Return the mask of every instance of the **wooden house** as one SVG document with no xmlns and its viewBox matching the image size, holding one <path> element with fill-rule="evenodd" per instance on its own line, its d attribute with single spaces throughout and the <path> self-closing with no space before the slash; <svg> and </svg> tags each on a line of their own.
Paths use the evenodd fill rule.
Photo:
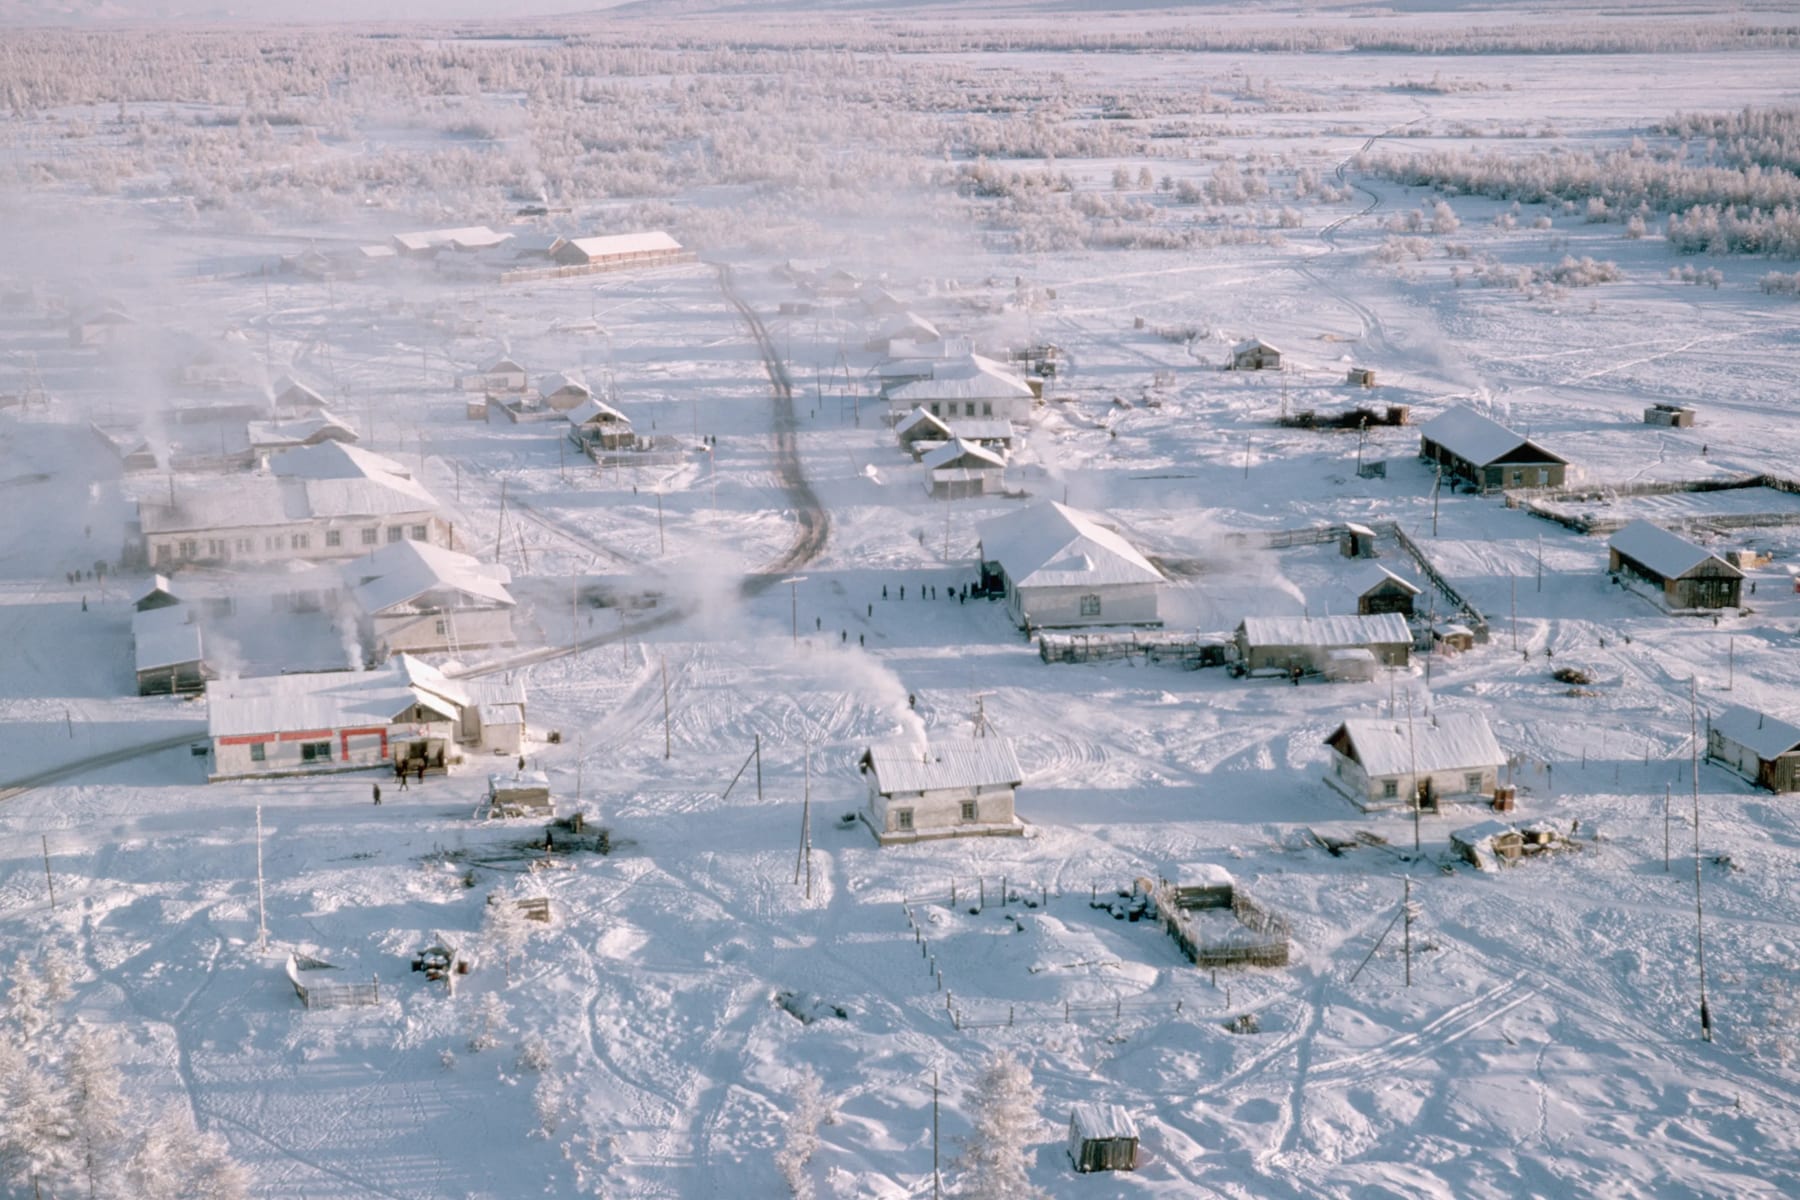
<svg viewBox="0 0 1800 1200">
<path fill-rule="evenodd" d="M 480 370 L 463 375 L 459 379 L 459 386 L 466 391 L 485 393 L 489 396 L 516 395 L 524 393 L 528 387 L 529 380 L 525 368 L 509 357 L 502 356 L 490 362 Z"/>
<path fill-rule="evenodd" d="M 592 398 L 592 393 L 586 384 L 570 374 L 559 372 L 545 377 L 539 384 L 539 397 L 542 405 L 553 411 L 565 413 L 579 406 Z"/>
<path fill-rule="evenodd" d="M 1626 572 L 1658 588 L 1666 602 L 1675 609 L 1713 609 L 1739 606 L 1743 572 L 1697 544 L 1641 519 L 1621 527 L 1609 540 L 1609 571 L 1615 574 Z"/>
<path fill-rule="evenodd" d="M 565 415 L 569 428 L 569 436 L 583 451 L 628 449 L 635 444 L 635 437 L 630 420 L 621 412 L 591 395 L 587 400 L 568 410 Z"/>
<path fill-rule="evenodd" d="M 914 452 L 916 458 L 923 453 L 914 448 L 920 444 L 940 444 L 950 441 L 953 436 L 946 420 L 921 408 L 915 408 L 895 425 L 895 435 L 903 447 Z"/>
<path fill-rule="evenodd" d="M 1482 491 L 1519 487 L 1532 488 L 1561 487 L 1566 481 L 1568 461 L 1467 407 L 1457 406 L 1421 425 L 1421 457 L 1437 464 L 1446 473 Z"/>
<path fill-rule="evenodd" d="M 1644 420 L 1647 425 L 1681 428 L 1692 428 L 1696 421 L 1696 410 L 1691 407 L 1665 403 L 1658 403 L 1644 409 Z"/>
<path fill-rule="evenodd" d="M 1234 345 L 1231 352 L 1231 369 L 1237 371 L 1281 370 L 1282 365 L 1282 351 L 1258 338 L 1249 338 Z"/>
<path fill-rule="evenodd" d="M 927 489 L 932 497 L 940 499 L 954 499 L 1003 492 L 1005 460 L 994 452 L 960 438 L 956 438 L 923 455 L 922 461 L 927 474 Z"/>
<path fill-rule="evenodd" d="M 1707 731 L 1707 756 L 1762 788 L 1778 793 L 1800 791 L 1800 727 L 1748 708 L 1733 706 L 1709 720 Z"/>
<path fill-rule="evenodd" d="M 1084 1173 L 1099 1171 L 1131 1171 L 1137 1167 L 1139 1138 L 1138 1128 L 1127 1110 L 1116 1104 L 1083 1102 L 1073 1105 L 1069 1125 L 1067 1152 L 1076 1171 Z"/>
<path fill-rule="evenodd" d="M 315 388 L 291 375 L 283 375 L 276 379 L 271 389 L 273 404 L 278 413 L 297 415 L 320 412 L 325 409 L 326 403 L 320 392 Z"/>
<path fill-rule="evenodd" d="M 1365 615 L 1388 613 L 1395 613 L 1408 617 L 1414 616 L 1414 598 L 1421 594 L 1420 588 L 1377 563 L 1367 561 L 1359 569 L 1354 569 L 1345 581 L 1350 593 L 1356 597 L 1357 613 Z"/>
<path fill-rule="evenodd" d="M 1344 557 L 1355 558 L 1374 558 L 1377 553 L 1377 536 L 1375 531 L 1368 526 L 1348 521 L 1344 526 L 1339 540 L 1340 552 Z"/>
<path fill-rule="evenodd" d="M 858 763 L 867 783 L 867 804 L 860 814 L 881 845 L 963 836 L 1018 836 L 1024 830 L 1014 811 L 1016 789 L 1022 784 L 1022 772 L 1008 740 L 997 736 L 935 743 L 899 742 L 867 747 Z"/>
<path fill-rule="evenodd" d="M 1246 671 L 1324 672 L 1332 651 L 1360 649 L 1369 651 L 1381 666 L 1402 667 L 1409 663 L 1413 638 L 1404 618 L 1394 612 L 1371 615 L 1324 617 L 1250 617 L 1241 622 L 1235 634 L 1240 661 Z"/>
<path fill-rule="evenodd" d="M 1049 500 L 980 524 L 980 553 L 984 581 L 1001 591 L 1013 621 L 1029 629 L 1108 625 L 1160 625 L 1159 598 L 1166 581 L 1164 574 L 1117 532 L 1103 525 L 1092 515 Z"/>
<path fill-rule="evenodd" d="M 1365 810 L 1389 807 L 1434 806 L 1438 800 L 1455 797 L 1492 797 L 1505 759 L 1482 713 L 1457 710 L 1411 720 L 1353 718 L 1343 722 L 1324 740 L 1333 758 L 1325 782 Z"/>
<path fill-rule="evenodd" d="M 549 257 L 560 266 L 577 266 L 610 269 L 656 265 L 684 261 L 691 257 L 676 239 L 662 231 L 648 231 L 639 233 L 560 239 L 549 247 Z"/>
</svg>

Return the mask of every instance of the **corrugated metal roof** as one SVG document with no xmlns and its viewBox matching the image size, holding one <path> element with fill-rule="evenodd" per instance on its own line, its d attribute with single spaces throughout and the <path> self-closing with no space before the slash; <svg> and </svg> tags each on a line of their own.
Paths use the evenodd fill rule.
<svg viewBox="0 0 1800 1200">
<path fill-rule="evenodd" d="M 212 738 L 389 724 L 410 706 L 419 702 L 455 717 L 455 706 L 412 682 L 404 654 L 373 671 L 309 673 L 210 681 L 206 690 L 209 709 L 209 734 Z"/>
<path fill-rule="evenodd" d="M 1345 576 L 1345 582 L 1352 594 L 1361 597 L 1384 583 L 1391 581 L 1400 585 L 1408 594 L 1415 595 L 1420 593 L 1419 587 L 1377 563 L 1369 562 L 1353 569 Z"/>
<path fill-rule="evenodd" d="M 369 554 L 345 564 L 340 571 L 357 604 L 367 613 L 377 613 L 412 601 L 429 591 L 448 590 L 463 593 L 480 601 L 510 607 L 515 603 L 506 587 L 511 575 L 504 566 L 484 563 L 471 556 L 416 540 L 406 540 L 386 545 Z"/>
<path fill-rule="evenodd" d="M 1075 1136 L 1084 1140 L 1138 1139 L 1139 1135 L 1135 1121 L 1124 1107 L 1115 1104 L 1094 1102 L 1077 1102 L 1071 1108 L 1071 1126 Z"/>
<path fill-rule="evenodd" d="M 1409 722 L 1389 719 L 1348 718 L 1341 727 L 1351 746 L 1352 756 L 1371 777 L 1418 773 L 1459 771 L 1502 766 L 1506 759 L 1495 740 L 1484 715 L 1473 711 L 1449 711 Z"/>
<path fill-rule="evenodd" d="M 1800 727 L 1745 707 L 1734 706 L 1711 718 L 1710 727 L 1730 740 L 1749 749 L 1762 760 L 1772 760 L 1800 746 Z"/>
<path fill-rule="evenodd" d="M 1091 515 L 1055 502 L 1044 502 L 980 524 L 979 533 L 983 561 L 999 561 L 1016 587 L 1091 586 L 1165 582 L 1163 574 L 1117 533 L 1104 527 Z"/>
<path fill-rule="evenodd" d="M 994 737 L 937 742 L 928 747 L 914 741 L 870 745 L 864 756 L 864 766 L 874 772 L 877 791 L 883 796 L 980 787 L 1018 786 L 1022 781 L 1022 772 L 1008 738 Z"/>
<path fill-rule="evenodd" d="M 1700 545 L 1644 520 L 1635 520 L 1618 529 L 1609 540 L 1608 546 L 1664 578 L 1679 578 L 1712 559 L 1724 568 L 1726 578 L 1742 578 L 1742 573 Z"/>
<path fill-rule="evenodd" d="M 648 231 L 638 233 L 572 238 L 567 241 L 591 259 L 601 259 L 620 255 L 659 252 L 679 252 L 682 248 L 681 244 L 665 231 Z"/>
<path fill-rule="evenodd" d="M 926 454 L 922 460 L 925 467 L 933 471 L 953 467 L 964 467 L 978 470 L 983 469 L 1004 468 L 1004 459 L 976 444 L 957 438 Z"/>
<path fill-rule="evenodd" d="M 154 669 L 203 661 L 204 655 L 201 628 L 192 622 L 192 613 L 184 606 L 171 606 L 133 613 L 132 621 L 135 667 L 138 672 Z"/>
<path fill-rule="evenodd" d="M 1380 644 L 1411 644 L 1412 636 L 1405 620 L 1398 614 L 1385 614 L 1317 617 L 1246 617 L 1241 626 L 1248 646 L 1307 646 L 1327 649 L 1356 647 Z"/>
<path fill-rule="evenodd" d="M 1423 423 L 1419 428 L 1423 437 L 1445 448 L 1458 457 L 1478 466 L 1485 466 L 1527 444 L 1526 437 L 1464 406 L 1456 406 Z M 1544 461 L 1555 462 L 1567 461 L 1532 444 L 1544 457 Z"/>
</svg>

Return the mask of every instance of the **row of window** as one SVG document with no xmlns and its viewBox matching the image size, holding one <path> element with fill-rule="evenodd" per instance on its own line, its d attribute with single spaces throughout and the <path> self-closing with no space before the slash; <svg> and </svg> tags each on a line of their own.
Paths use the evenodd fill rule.
<svg viewBox="0 0 1800 1200">
<path fill-rule="evenodd" d="M 1479 772 L 1470 772 L 1465 774 L 1465 789 L 1470 792 L 1478 792 L 1482 790 L 1483 784 L 1483 774 Z M 1396 798 L 1398 794 L 1398 784 L 1396 780 L 1389 779 L 1383 781 L 1383 798 Z"/>
<path fill-rule="evenodd" d="M 896 828 L 900 831 L 912 831 L 914 827 L 914 811 L 910 808 L 898 808 L 893 810 Z M 971 823 L 977 819 L 977 805 L 975 801 L 962 801 L 960 808 L 960 820 Z"/>
<path fill-rule="evenodd" d="M 330 741 L 300 743 L 302 763 L 311 763 L 332 760 L 332 745 Z M 252 762 L 261 763 L 266 761 L 266 743 L 251 743 L 250 748 L 250 758 Z"/>
<path fill-rule="evenodd" d="M 216 560 L 251 554 L 256 550 L 256 539 L 249 537 L 231 538 L 185 539 L 169 543 L 158 543 L 155 548 L 155 561 L 159 566 L 177 561 Z M 310 532 L 295 532 L 290 534 L 273 534 L 262 537 L 262 550 L 275 555 L 287 550 L 298 551 L 310 550 Z M 395 525 L 386 527 L 386 542 L 395 543 L 405 540 L 427 541 L 430 529 L 424 523 L 410 526 Z M 381 543 L 382 529 L 378 525 L 360 529 L 360 541 L 363 546 L 375 546 Z M 325 548 L 336 549 L 343 545 L 343 530 L 327 529 L 323 535 Z M 202 543 L 205 548 L 204 557 L 201 552 Z"/>
<path fill-rule="evenodd" d="M 930 402 L 929 409 L 932 416 L 954 418 L 959 415 L 957 411 L 957 401 L 941 402 Z M 967 418 L 977 417 L 977 401 L 966 401 L 961 403 L 963 411 L 960 415 Z M 980 417 L 993 417 L 993 402 L 989 400 L 979 401 Z"/>
</svg>

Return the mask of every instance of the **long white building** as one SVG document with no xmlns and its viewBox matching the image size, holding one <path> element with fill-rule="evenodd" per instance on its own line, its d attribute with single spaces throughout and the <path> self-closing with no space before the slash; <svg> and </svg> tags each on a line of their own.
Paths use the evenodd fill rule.
<svg viewBox="0 0 1800 1200">
<path fill-rule="evenodd" d="M 1016 623 L 1030 628 L 1160 624 L 1159 595 L 1167 581 L 1163 573 L 1118 533 L 1104 526 L 1092 515 L 1049 500 L 979 525 L 983 579 L 997 580 L 1004 591 L 1008 612 Z"/>
</svg>

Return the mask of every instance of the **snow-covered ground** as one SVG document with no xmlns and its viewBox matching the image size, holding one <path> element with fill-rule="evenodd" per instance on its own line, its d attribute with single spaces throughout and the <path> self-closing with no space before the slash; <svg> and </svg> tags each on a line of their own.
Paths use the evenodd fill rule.
<svg viewBox="0 0 1800 1200">
<path fill-rule="evenodd" d="M 1411 404 L 1415 421 L 1470 400 L 1568 458 L 1581 487 L 1794 472 L 1800 363 L 1795 301 L 1756 290 L 1769 262 L 1717 257 L 1717 288 L 1670 279 L 1667 246 L 1554 207 L 1461 197 L 1425 256 L 1384 262 L 1388 220 L 1438 198 L 1348 169 L 1349 190 L 1278 231 L 1263 202 L 1182 208 L 1137 173 L 1201 181 L 1224 160 L 1328 178 L 1371 140 L 1400 149 L 1483 139 L 1500 148 L 1615 147 L 1676 110 L 1795 102 L 1792 52 L 1756 49 L 1582 56 L 1014 53 L 920 54 L 934 104 L 978 111 L 984 95 L 1116 93 L 1176 131 L 1121 156 L 994 160 L 1007 170 L 1067 172 L 1079 194 L 1110 195 L 1119 165 L 1157 227 L 1257 232 L 1177 249 L 1022 248 L 992 225 L 908 226 L 927 198 L 840 223 L 801 205 L 795 245 L 768 228 L 695 243 L 702 263 L 505 287 L 418 273 L 328 281 L 254 272 L 277 254 L 424 225 L 399 212 L 305 224 L 284 207 L 254 232 L 171 217 L 160 183 L 105 196 L 43 178 L 6 196 L 38 228 L 109 228 L 132 256 L 69 250 L 147 324 L 246 346 L 254 362 L 308 372 L 370 448 L 399 459 L 436 493 L 462 547 L 512 568 L 536 767 L 612 838 L 611 853 L 544 849 L 542 824 L 474 820 L 488 772 L 479 762 L 370 804 L 369 775 L 205 784 L 203 701 L 133 695 L 129 609 L 148 576 L 72 577 L 117 560 L 135 499 L 187 481 L 124 473 L 86 424 L 180 405 L 155 337 L 111 356 L 70 346 L 64 326 L 33 303 L 0 311 L 0 394 L 38 382 L 51 400 L 0 415 L 0 961 L 59 955 L 74 978 L 64 1016 L 118 1032 L 126 1093 L 146 1109 L 174 1099 L 251 1171 L 257 1197 L 777 1196 L 775 1157 L 798 1071 L 815 1069 L 839 1115 L 806 1169 L 821 1196 L 930 1196 L 933 1071 L 942 1079 L 944 1162 L 970 1125 L 964 1094 L 992 1049 L 1018 1050 L 1045 1094 L 1031 1179 L 1053 1196 L 1776 1196 L 1800 1193 L 1799 1011 L 1800 821 L 1790 803 L 1692 758 L 1695 722 L 1734 703 L 1794 718 L 1800 522 L 1701 536 L 1772 554 L 1741 614 L 1679 619 L 1607 578 L 1605 543 L 1488 498 L 1435 491 L 1410 427 L 1330 434 L 1277 426 L 1283 411 Z M 1350 611 L 1334 545 L 1265 549 L 1260 534 L 1354 521 L 1397 522 L 1490 623 L 1490 642 L 1361 684 L 1275 683 L 1140 661 L 1050 666 L 993 603 L 919 598 L 972 581 L 978 524 L 1019 500 L 931 501 L 871 392 L 873 319 L 845 301 L 782 314 L 804 298 L 771 268 L 827 252 L 956 333 L 1060 346 L 1064 364 L 1008 468 L 1009 487 L 1105 512 L 1148 553 L 1195 564 L 1164 597 L 1168 627 L 1222 637 L 1246 616 Z M 1448 834 L 1491 813 L 1359 814 L 1324 784 L 1325 738 L 1346 716 L 1485 712 L 1529 818 L 1572 830 L 1581 848 L 1481 875 L 1449 855 Z M 861 748 L 896 735 L 967 736 L 978 712 L 1018 748 L 1026 836 L 878 848 L 858 822 Z M 1293 925 L 1293 963 L 1281 970 L 1197 971 L 1154 923 L 1118 920 L 1092 900 L 1214 862 Z M 506 352 L 533 372 L 577 371 L 671 451 L 657 466 L 596 469 L 550 424 L 468 421 L 454 378 Z M 785 484 L 768 373 L 717 265 L 723 262 L 793 378 L 797 461 L 831 524 L 822 552 L 790 571 L 805 515 Z M 1132 1175 L 1075 1176 L 1059 1141 L 1073 1102 L 1123 1103 L 1143 1129 L 1143 1165 Z M 1799 514 L 1787 493 L 1718 492 L 1567 503 L 1636 518 Z M 1452 272 L 1479 258 L 1548 269 L 1567 255 L 1617 262 L 1621 278 L 1592 287 L 1488 288 Z M 376 1007 L 304 1012 L 282 970 L 294 950 L 379 983 Z M 489 897 L 549 897 L 553 918 L 509 972 L 481 932 Z M 409 968 L 414 952 L 438 940 L 476 953 L 453 995 Z M 1289 371 L 1221 373 L 1231 343 L 1254 334 L 1284 348 Z M 1715 1041 L 1700 1040 L 1696 863 Z M 8 163 L 44 152 L 50 118 L 9 128 Z M 469 1047 L 486 995 L 509 1010 L 495 1047 Z M 1645 427 L 1655 401 L 1695 404 L 1696 429 Z M 1416 908 L 1408 970 L 1395 921 L 1407 879 Z M 1212 116 L 1190 103 L 1204 82 L 1244 107 Z M 1351 364 L 1378 371 L 1372 392 L 1342 383 Z M 696 188 L 694 207 L 733 210 L 732 196 Z M 1566 664 L 1594 677 L 1578 690 L 1551 679 Z M 58 284 L 39 246 L 19 258 Z M 1382 562 L 1418 577 L 1391 540 Z"/>
</svg>

